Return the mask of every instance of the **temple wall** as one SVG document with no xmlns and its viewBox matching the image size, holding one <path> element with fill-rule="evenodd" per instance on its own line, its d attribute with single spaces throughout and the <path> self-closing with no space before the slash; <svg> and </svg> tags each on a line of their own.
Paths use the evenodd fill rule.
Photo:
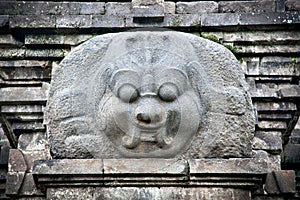
<svg viewBox="0 0 300 200">
<path fill-rule="evenodd" d="M 154 10 L 142 11 L 133 8 L 131 2 L 36 1 L 0 1 L 0 120 L 1 124 L 0 133 L 1 152 L 0 157 L 0 198 L 6 198 L 5 192 L 19 197 L 44 198 L 40 190 L 36 188 L 26 188 L 34 182 L 31 175 L 33 160 L 46 159 L 51 157 L 45 135 L 46 129 L 43 123 L 43 116 L 50 85 L 52 67 L 58 64 L 72 49 L 89 39 L 102 34 L 126 31 L 135 28 L 165 28 L 194 34 L 224 45 L 237 57 L 243 70 L 250 89 L 256 119 L 253 151 L 258 155 L 263 156 L 273 164 L 269 167 L 275 171 L 284 170 L 295 170 L 297 177 L 297 188 L 299 192 L 300 166 L 300 124 L 298 120 L 300 112 L 300 91 L 299 87 L 300 63 L 300 2 L 296 0 L 263 0 L 259 1 L 206 1 L 184 2 L 164 2 L 163 12 L 158 9 Z M 252 195 L 253 199 L 264 199 L 268 198 L 283 199 L 282 191 L 275 189 L 267 192 L 262 192 Z M 8 169 L 12 172 L 23 172 L 24 184 L 7 186 L 6 183 L 13 184 L 15 176 L 7 177 Z M 24 162 L 25 168 L 19 163 L 14 165 L 14 160 L 9 160 L 9 152 L 11 148 L 10 153 L 20 157 L 20 163 Z"/>
</svg>

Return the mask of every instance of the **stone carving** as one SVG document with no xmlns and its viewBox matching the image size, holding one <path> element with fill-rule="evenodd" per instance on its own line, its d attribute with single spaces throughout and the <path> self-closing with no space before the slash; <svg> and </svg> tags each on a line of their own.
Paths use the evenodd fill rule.
<svg viewBox="0 0 300 200">
<path fill-rule="evenodd" d="M 189 34 L 170 31 L 135 31 L 98 36 L 88 41 L 71 51 L 60 64 L 53 69 L 51 87 L 46 114 L 46 122 L 51 149 L 54 158 L 114 158 L 129 157 L 133 158 L 150 157 L 164 158 L 183 157 L 193 158 L 210 157 L 251 157 L 251 142 L 254 130 L 254 123 L 251 102 L 243 76 L 242 72 L 237 61 L 232 53 L 222 46 L 208 40 Z"/>
</svg>

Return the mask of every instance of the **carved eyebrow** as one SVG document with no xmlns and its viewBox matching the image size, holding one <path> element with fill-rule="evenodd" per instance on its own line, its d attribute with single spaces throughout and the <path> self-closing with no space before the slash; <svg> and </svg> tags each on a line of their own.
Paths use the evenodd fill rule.
<svg viewBox="0 0 300 200">
<path fill-rule="evenodd" d="M 162 70 L 159 75 L 160 78 L 164 78 L 160 76 L 165 75 L 170 75 L 170 76 L 170 78 L 174 77 L 174 76 L 174 75 L 171 75 L 171 74 L 175 73 L 176 74 L 180 74 L 179 76 L 185 77 L 183 78 L 187 80 L 188 80 L 188 77 L 186 73 L 180 69 L 176 68 L 167 68 L 169 69 Z M 175 74 L 175 77 L 177 76 Z"/>
<path fill-rule="evenodd" d="M 112 90 L 114 90 L 114 88 L 118 88 L 119 87 L 125 83 L 130 83 L 136 86 L 138 86 L 140 83 L 140 76 L 136 71 L 128 69 L 119 69 L 121 70 L 116 70 L 112 75 L 110 80 L 110 84 L 109 84 Z"/>
</svg>

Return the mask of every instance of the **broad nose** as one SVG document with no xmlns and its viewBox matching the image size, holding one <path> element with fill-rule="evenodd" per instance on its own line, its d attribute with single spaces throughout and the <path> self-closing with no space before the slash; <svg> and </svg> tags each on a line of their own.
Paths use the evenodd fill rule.
<svg viewBox="0 0 300 200">
<path fill-rule="evenodd" d="M 155 98 L 143 97 L 145 98 L 142 98 L 138 106 L 135 111 L 135 116 L 138 122 L 141 122 L 147 124 L 154 124 L 162 121 L 164 116 L 162 107 L 159 103 Z"/>
</svg>

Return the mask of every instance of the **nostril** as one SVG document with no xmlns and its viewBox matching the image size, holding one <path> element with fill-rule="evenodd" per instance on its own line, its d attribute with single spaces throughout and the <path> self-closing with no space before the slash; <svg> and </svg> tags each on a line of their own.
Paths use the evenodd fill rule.
<svg viewBox="0 0 300 200">
<path fill-rule="evenodd" d="M 151 120 L 150 116 L 144 113 L 138 113 L 137 116 L 137 120 L 138 120 L 145 123 L 150 124 L 151 122 Z"/>
</svg>

